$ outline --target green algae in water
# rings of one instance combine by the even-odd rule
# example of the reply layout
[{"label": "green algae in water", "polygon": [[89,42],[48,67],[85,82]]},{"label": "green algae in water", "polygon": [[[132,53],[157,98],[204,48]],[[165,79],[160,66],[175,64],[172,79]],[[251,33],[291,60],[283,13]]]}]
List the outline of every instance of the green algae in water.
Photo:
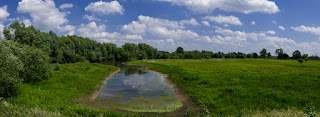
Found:
[{"label": "green algae in water", "polygon": [[100,103],[106,106],[117,109],[130,111],[137,112],[171,112],[177,110],[183,106],[181,102],[177,98],[172,87],[164,81],[164,75],[156,72],[146,70],[142,67],[130,66],[121,67],[122,70],[120,72],[108,79],[102,89],[101,94],[96,98]]}]

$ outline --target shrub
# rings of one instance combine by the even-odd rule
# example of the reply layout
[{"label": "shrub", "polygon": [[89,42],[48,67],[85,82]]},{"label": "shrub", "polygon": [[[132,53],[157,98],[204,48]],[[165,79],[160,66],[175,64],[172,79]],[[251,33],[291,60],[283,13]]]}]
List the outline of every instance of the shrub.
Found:
[{"label": "shrub", "polygon": [[301,59],[298,59],[298,62],[302,64],[303,63],[303,59],[299,58]]},{"label": "shrub", "polygon": [[15,96],[19,94],[19,90],[22,82],[22,80],[17,78],[18,77],[0,77],[0,97],[10,97]]},{"label": "shrub", "polygon": [[[7,54],[3,56],[6,56],[11,55],[12,57],[10,58],[16,58],[12,60],[20,61],[22,65],[21,64],[22,68],[19,72],[19,76],[23,81],[28,82],[34,80],[40,80],[46,78],[51,70],[49,62],[49,58],[48,55],[39,49],[25,45],[19,44],[15,42],[6,40],[2,40],[1,42],[0,40],[0,44],[2,48],[6,49],[7,53],[2,52],[1,54]],[[1,68],[7,68],[10,66],[14,66],[16,62],[14,61],[8,61],[7,65],[2,65]],[[9,59],[7,58],[1,58],[4,59]],[[11,70],[6,70],[7,72]]]},{"label": "shrub", "polygon": [[49,57],[42,51],[41,50],[34,47],[26,46],[24,46],[23,49],[24,51],[22,57],[20,58],[23,62],[24,66],[24,70],[21,74],[21,77],[25,80],[23,81],[29,82],[35,80],[39,80],[43,79],[47,77],[50,71]]},{"label": "shrub", "polygon": [[17,95],[19,91],[18,91],[20,87],[22,81],[19,77],[19,73],[23,70],[23,65],[21,60],[17,57],[12,54],[13,51],[8,47],[7,47],[1,43],[0,44],[0,97],[9,97]]}]

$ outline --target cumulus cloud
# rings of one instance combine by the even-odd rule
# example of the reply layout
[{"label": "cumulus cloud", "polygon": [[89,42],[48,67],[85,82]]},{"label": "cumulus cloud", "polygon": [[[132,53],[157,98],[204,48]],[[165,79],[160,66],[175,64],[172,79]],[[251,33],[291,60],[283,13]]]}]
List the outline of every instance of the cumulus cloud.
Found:
[{"label": "cumulus cloud", "polygon": [[73,6],[74,5],[70,3],[67,3],[60,5],[59,8],[62,9],[72,8]]},{"label": "cumulus cloud", "polygon": [[299,32],[305,32],[314,34],[319,35],[320,35],[320,27],[309,27],[302,25],[301,26],[295,27],[291,27],[291,29],[292,29]]},{"label": "cumulus cloud", "polygon": [[30,19],[24,19],[20,22],[22,22],[26,25],[24,26],[31,26],[32,25],[32,21],[31,23]]},{"label": "cumulus cloud", "polygon": [[[213,50],[218,50],[226,52],[231,52],[236,51],[248,53],[253,52],[258,52],[263,48],[267,48],[267,50],[272,52],[273,51],[279,48],[282,48],[288,51],[285,52],[292,52],[300,47],[296,42],[290,39],[273,36],[273,31],[250,32],[240,31],[234,31],[230,29],[221,28],[217,26],[215,32],[217,34],[211,37],[207,36],[203,36],[197,39],[198,44],[198,48],[209,47],[211,46]],[[300,48],[301,50],[305,50],[305,48]]]},{"label": "cumulus cloud", "polygon": [[85,14],[83,17],[83,18],[88,20],[89,21],[101,21],[101,19],[94,17],[96,16]]},{"label": "cumulus cloud", "polygon": [[201,23],[206,26],[210,27],[210,23],[207,21],[202,21]]},{"label": "cumulus cloud", "polygon": [[272,21],[273,24],[277,24],[277,21]]},{"label": "cumulus cloud", "polygon": [[275,31],[271,30],[265,32],[272,35],[274,35],[277,33]]},{"label": "cumulus cloud", "polygon": [[207,13],[211,12],[217,9],[234,12],[239,12],[247,14],[255,12],[269,13],[269,14],[273,13],[277,13],[279,10],[278,6],[275,3],[275,2],[267,0],[155,0],[158,1],[165,2],[169,2],[173,4],[181,6],[185,6],[190,10],[195,11],[193,12]]},{"label": "cumulus cloud", "polygon": [[165,19],[155,18],[147,16],[143,16],[141,15],[139,16],[138,17],[138,21],[133,21],[129,24],[123,26],[122,29],[124,31],[133,34],[143,34],[141,35],[150,34],[159,37],[161,37],[169,39],[187,39],[194,38],[199,36],[198,34],[190,30],[185,30],[185,26],[188,25],[200,25],[195,19],[176,21],[170,21]]},{"label": "cumulus cloud", "polygon": [[186,24],[187,24],[195,26],[201,25],[194,19],[192,18],[189,20],[182,20],[181,23]]},{"label": "cumulus cloud", "polygon": [[10,13],[7,12],[7,6],[3,6],[1,7],[0,8],[0,37],[4,37],[3,36],[2,32],[5,26],[2,24],[8,19],[6,18],[10,16]]},{"label": "cumulus cloud", "polygon": [[10,13],[7,12],[7,6],[3,6],[1,7],[0,8],[0,23],[3,23],[8,19],[6,18],[10,16]]},{"label": "cumulus cloud", "polygon": [[278,28],[282,30],[286,30],[286,28],[282,26],[278,26]]},{"label": "cumulus cloud", "polygon": [[227,16],[220,15],[216,16],[207,16],[202,19],[204,19],[215,22],[222,24],[221,23],[236,25],[242,25],[242,24],[238,17],[232,16]]},{"label": "cumulus cloud", "polygon": [[55,7],[55,4],[53,0],[44,0],[46,1],[38,0],[22,0],[22,1],[18,3],[17,11],[21,13],[27,13],[31,16],[32,20],[34,26],[42,30],[43,31],[47,31],[51,30],[61,32],[65,31],[69,31],[69,29],[67,29],[71,26],[63,26],[68,22],[67,18],[65,18],[67,14],[64,12],[60,12],[58,8]]},{"label": "cumulus cloud", "polygon": [[251,25],[256,25],[256,23],[257,22],[253,21],[252,20]]},{"label": "cumulus cloud", "polygon": [[117,13],[122,15],[125,10],[120,4],[118,1],[114,1],[108,2],[99,1],[97,2],[91,3],[87,6],[85,8],[86,11],[90,11],[90,12],[99,14],[103,15],[112,14],[117,14]]},{"label": "cumulus cloud", "polygon": [[76,32],[75,33],[81,36],[86,37],[93,39],[98,40],[105,42],[125,41],[128,40],[141,40],[144,38],[140,35],[130,34],[123,34],[116,32],[108,32],[107,30],[107,26],[102,24],[100,25],[99,25],[95,22],[91,22],[87,24],[81,24],[80,26],[76,28]]}]

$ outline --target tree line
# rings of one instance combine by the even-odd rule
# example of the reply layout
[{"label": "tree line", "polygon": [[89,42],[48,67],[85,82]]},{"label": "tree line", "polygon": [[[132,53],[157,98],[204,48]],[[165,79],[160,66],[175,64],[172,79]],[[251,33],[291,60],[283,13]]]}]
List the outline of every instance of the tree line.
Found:
[{"label": "tree line", "polygon": [[[259,54],[255,53],[251,53],[247,54],[240,52],[234,52],[226,53],[220,52],[216,53],[209,51],[202,50],[202,51],[195,50],[193,51],[184,51],[182,47],[178,47],[175,52],[159,51],[155,48],[144,43],[135,44],[131,43],[126,43],[121,47],[117,47],[116,44],[108,43],[100,43],[94,40],[93,40],[75,35],[71,36],[57,36],[53,31],[47,32],[41,32],[32,26],[27,27],[22,23],[14,22],[7,28],[5,28],[3,32],[7,40],[11,40],[18,43],[36,47],[40,49],[46,53],[50,58],[51,63],[72,63],[86,60],[90,60],[90,62],[111,61],[126,61],[131,60],[154,59],[198,59],[207,58],[205,59],[214,58],[273,58],[270,53],[266,49],[262,49]],[[290,59],[289,55],[287,54],[280,48],[276,50],[275,54],[277,54],[277,59]],[[297,50],[292,54],[292,58],[296,59],[304,57],[305,58],[309,56],[307,54],[303,55]],[[313,56],[312,59],[317,59],[319,56]]]}]

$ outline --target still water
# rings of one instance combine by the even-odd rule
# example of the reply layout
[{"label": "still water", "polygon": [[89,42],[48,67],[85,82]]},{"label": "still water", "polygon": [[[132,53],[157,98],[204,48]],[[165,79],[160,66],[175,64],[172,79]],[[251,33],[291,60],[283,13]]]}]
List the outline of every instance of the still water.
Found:
[{"label": "still water", "polygon": [[182,103],[178,99],[174,92],[173,87],[166,83],[164,79],[164,75],[160,73],[144,69],[146,67],[142,67],[127,65],[117,65],[122,70],[116,74],[108,79],[105,83],[101,90],[100,95],[95,99],[103,105],[117,109],[138,112],[171,112],[178,109],[182,107]]}]

